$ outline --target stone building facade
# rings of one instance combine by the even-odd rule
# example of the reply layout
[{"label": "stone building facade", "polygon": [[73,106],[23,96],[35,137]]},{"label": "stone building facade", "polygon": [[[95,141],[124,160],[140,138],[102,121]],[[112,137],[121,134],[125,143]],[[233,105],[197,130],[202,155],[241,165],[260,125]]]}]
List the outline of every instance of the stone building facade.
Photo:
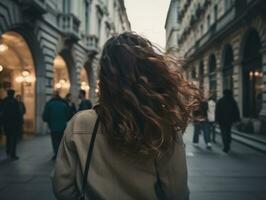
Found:
[{"label": "stone building facade", "polygon": [[9,88],[14,88],[17,94],[21,94],[26,106],[27,112],[25,116],[25,131],[30,132],[41,133],[44,129],[42,119],[42,114],[44,105],[51,97],[54,90],[59,90],[62,96],[70,92],[77,103],[79,89],[81,88],[86,90],[90,99],[95,102],[96,98],[97,88],[98,59],[103,45],[108,38],[114,33],[120,33],[126,31],[130,31],[130,26],[123,0],[0,0],[0,98],[5,97],[5,91]]},{"label": "stone building facade", "polygon": [[[231,89],[235,98],[239,105],[243,121],[250,122],[253,126],[247,132],[260,132],[266,135],[266,34],[266,2],[262,0],[172,0],[176,2],[177,21],[179,30],[176,34],[177,40],[174,42],[178,50],[178,54],[186,59],[186,63],[184,67],[189,79],[195,80],[203,91],[206,97],[212,94],[220,98],[224,89]],[[167,49],[174,45],[167,44]]]}]

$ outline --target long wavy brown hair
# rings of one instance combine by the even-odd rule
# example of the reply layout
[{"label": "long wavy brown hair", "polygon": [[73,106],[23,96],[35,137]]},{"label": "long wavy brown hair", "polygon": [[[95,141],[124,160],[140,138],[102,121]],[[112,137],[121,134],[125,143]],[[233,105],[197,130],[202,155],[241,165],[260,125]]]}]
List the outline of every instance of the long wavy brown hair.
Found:
[{"label": "long wavy brown hair", "polygon": [[99,88],[99,117],[102,123],[103,132],[108,136],[112,145],[124,153],[136,156],[147,155],[145,156],[156,157],[171,149],[176,141],[179,134],[183,133],[191,117],[192,111],[198,107],[200,97],[198,89],[192,84],[185,79],[181,70],[180,62],[165,55],[148,40],[141,36],[131,32],[127,32],[111,37],[105,44],[100,61]]}]

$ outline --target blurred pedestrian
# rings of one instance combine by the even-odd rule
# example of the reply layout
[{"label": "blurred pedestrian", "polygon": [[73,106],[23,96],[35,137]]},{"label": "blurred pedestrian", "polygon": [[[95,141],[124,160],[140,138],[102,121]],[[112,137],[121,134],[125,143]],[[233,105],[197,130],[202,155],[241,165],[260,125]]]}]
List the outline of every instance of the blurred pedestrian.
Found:
[{"label": "blurred pedestrian", "polygon": [[65,129],[68,119],[69,121],[70,115],[69,106],[65,100],[61,98],[58,91],[55,91],[53,97],[46,103],[45,108],[43,114],[43,120],[48,123],[48,126],[50,130],[52,142],[53,149],[54,151],[54,155],[52,159],[55,159],[58,151],[59,145]]},{"label": "blurred pedestrian", "polygon": [[73,101],[72,102],[72,97],[71,93],[68,93],[65,97],[65,99],[69,107],[70,114],[69,118],[70,117],[69,119],[71,119],[73,115],[77,112],[76,107]]},{"label": "blurred pedestrian", "polygon": [[231,144],[231,129],[234,122],[240,121],[240,117],[239,110],[237,104],[232,95],[232,94],[231,90],[226,89],[223,93],[223,98],[219,99],[216,105],[215,118],[221,130],[221,133],[223,141],[224,147],[223,151],[227,153],[229,150],[230,152]]},{"label": "blurred pedestrian", "polygon": [[216,143],[216,139],[215,122],[215,108],[216,106],[215,97],[216,96],[212,95],[209,97],[208,104],[208,109],[207,113],[209,125],[209,128],[211,140],[214,143]]},{"label": "blurred pedestrian", "polygon": [[23,128],[24,120],[24,116],[26,112],[26,108],[24,102],[23,103],[21,95],[16,95],[16,98],[19,104],[20,112],[20,118],[19,123],[20,121],[19,134],[18,139],[20,139],[21,141],[23,134]]},{"label": "blurred pedestrian", "polygon": [[199,136],[202,131],[203,133],[203,135],[206,146],[206,148],[210,150],[212,146],[211,143],[209,125],[207,111],[208,113],[208,102],[205,100],[203,100],[200,104],[198,110],[194,111],[193,115],[194,123],[194,129],[193,140],[193,144],[197,146],[199,142]]},{"label": "blurred pedestrian", "polygon": [[6,135],[6,150],[7,156],[13,160],[15,160],[19,159],[19,158],[16,153],[17,141],[19,136],[19,132],[21,124],[21,113],[19,105],[19,103],[15,97],[14,98],[15,92],[13,89],[9,89],[8,91],[7,89],[7,96],[3,101],[2,114],[4,131]]},{"label": "blurred pedestrian", "polygon": [[[147,200],[162,199],[169,199],[188,200],[189,196],[185,150],[182,135],[191,116],[191,112],[197,105],[198,89],[184,79],[181,71],[175,71],[171,70],[167,58],[162,54],[146,39],[133,33],[125,33],[111,37],[103,48],[100,64],[99,105],[90,110],[79,112],[68,124],[57,156],[53,181],[53,186],[55,194],[58,199],[106,199],[110,200],[125,199],[143,199]],[[176,60],[173,65],[177,64]]]},{"label": "blurred pedestrian", "polygon": [[80,90],[79,93],[79,97],[81,101],[79,105],[79,111],[91,109],[92,108],[92,104],[90,100],[86,99],[86,91],[84,90]]}]

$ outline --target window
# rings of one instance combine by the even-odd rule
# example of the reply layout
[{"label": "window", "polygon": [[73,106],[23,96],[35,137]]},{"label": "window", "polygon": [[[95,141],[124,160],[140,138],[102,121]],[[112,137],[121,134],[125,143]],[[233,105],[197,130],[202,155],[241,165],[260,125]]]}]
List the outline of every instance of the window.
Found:
[{"label": "window", "polygon": [[85,1],[85,31],[88,32],[89,30],[89,2],[86,0]]},{"label": "window", "polygon": [[70,13],[70,6],[71,8],[70,2],[71,4],[70,0],[63,0],[63,13],[67,14],[65,13]]},{"label": "window", "polygon": [[[233,0],[224,0],[225,10],[227,10],[231,8],[233,4]],[[241,1],[242,1],[243,0],[241,0]]]},{"label": "window", "polygon": [[214,21],[217,21],[218,15],[218,6],[216,4],[214,7]]}]

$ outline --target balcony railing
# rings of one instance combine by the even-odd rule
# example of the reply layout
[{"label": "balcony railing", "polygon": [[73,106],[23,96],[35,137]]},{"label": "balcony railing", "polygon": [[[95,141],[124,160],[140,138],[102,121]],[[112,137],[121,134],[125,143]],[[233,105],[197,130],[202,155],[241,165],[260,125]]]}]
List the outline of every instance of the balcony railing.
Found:
[{"label": "balcony railing", "polygon": [[74,40],[79,40],[79,32],[80,20],[74,15],[70,13],[68,14],[60,13],[58,16],[58,25],[61,30],[64,34],[67,39]]},{"label": "balcony railing", "polygon": [[22,8],[24,11],[29,13],[35,16],[42,15],[46,13],[47,11],[46,4],[47,0],[19,0],[17,1],[21,4]]},{"label": "balcony railing", "polygon": [[98,53],[99,52],[98,41],[98,37],[94,35],[92,35],[82,34],[82,39],[83,43],[88,51],[90,52],[88,53],[93,55]]},{"label": "balcony railing", "polygon": [[189,57],[194,54],[197,50],[203,46],[209,41],[216,35],[222,31],[223,31],[226,26],[235,19],[236,14],[236,10],[235,7],[233,7],[229,10],[220,18],[215,23],[211,25],[209,29],[201,38],[196,41],[195,45],[188,50],[185,55],[188,57]]}]

